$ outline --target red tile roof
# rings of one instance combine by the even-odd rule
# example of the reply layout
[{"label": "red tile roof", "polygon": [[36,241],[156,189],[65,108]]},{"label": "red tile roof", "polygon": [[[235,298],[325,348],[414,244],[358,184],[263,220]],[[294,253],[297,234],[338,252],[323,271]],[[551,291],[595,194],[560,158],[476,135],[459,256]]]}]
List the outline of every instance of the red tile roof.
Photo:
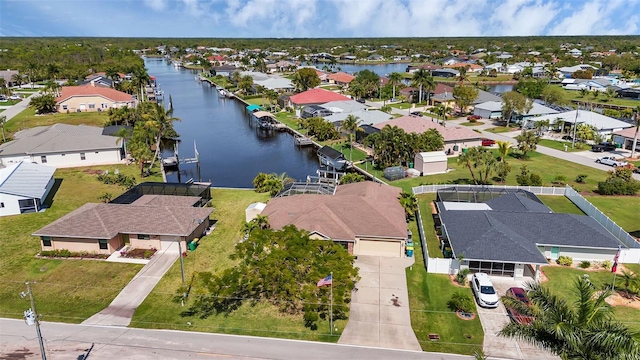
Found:
[{"label": "red tile roof", "polygon": [[56,99],[57,103],[68,99],[75,96],[100,96],[113,101],[122,102],[132,102],[132,95],[111,88],[100,86],[93,86],[90,82],[89,84],[77,86],[68,86],[62,87],[61,96]]},{"label": "red tile roof", "polygon": [[296,105],[317,104],[321,104],[333,101],[339,101],[352,100],[347,97],[334,92],[318,88],[314,88],[292,96],[290,97],[290,101]]},{"label": "red tile roof", "polygon": [[443,126],[429,118],[406,115],[401,117],[373,125],[375,128],[382,129],[387,125],[392,126],[396,126],[408,133],[423,133],[432,128],[438,130],[442,135],[445,142],[472,139],[480,139],[481,135],[466,127],[462,126]]},{"label": "red tile roof", "polygon": [[356,236],[391,238],[407,238],[405,213],[398,200],[401,189],[371,182],[360,182],[351,184],[338,186],[335,195],[304,194],[275,198],[269,201],[262,214],[268,216],[271,227],[278,229],[291,224],[308,231],[318,233],[334,240],[354,240]]},{"label": "red tile roof", "polygon": [[327,79],[342,83],[350,83],[354,78],[355,80],[355,76],[343,72],[339,72],[337,73],[328,75]]},{"label": "red tile roof", "polygon": [[452,93],[453,89],[453,87],[446,85],[442,83],[437,83],[436,87],[433,92],[435,94],[444,94],[445,92],[448,93]]}]

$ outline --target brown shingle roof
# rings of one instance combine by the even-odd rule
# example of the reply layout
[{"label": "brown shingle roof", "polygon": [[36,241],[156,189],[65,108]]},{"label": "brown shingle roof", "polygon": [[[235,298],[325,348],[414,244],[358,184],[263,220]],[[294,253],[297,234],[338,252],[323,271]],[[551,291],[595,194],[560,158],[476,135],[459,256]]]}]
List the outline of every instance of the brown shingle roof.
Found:
[{"label": "brown shingle roof", "polygon": [[88,203],[37,231],[31,235],[38,236],[109,239],[120,233],[180,236],[188,236],[198,227],[198,220],[203,220],[213,212],[213,208],[156,206],[146,205]]},{"label": "brown shingle roof", "polygon": [[345,83],[349,83],[356,78],[355,77],[355,76],[343,72],[339,72],[337,73],[328,75],[327,79],[332,80],[333,80],[337,82]]},{"label": "brown shingle roof", "polygon": [[197,196],[177,196],[155,195],[143,195],[132,203],[130,204],[133,205],[168,206],[169,207],[190,207],[196,204],[201,198]]},{"label": "brown shingle roof", "polygon": [[363,236],[395,238],[407,238],[405,212],[398,200],[400,189],[371,182],[361,182],[352,184],[338,186],[335,195],[302,194],[272,199],[261,214],[268,216],[270,225],[276,229],[292,224],[299,228],[312,232],[316,232],[335,240],[353,240],[357,236]]},{"label": "brown shingle roof", "polygon": [[432,128],[438,130],[442,135],[445,142],[472,139],[480,139],[481,135],[466,127],[462,126],[447,126],[445,127],[430,119],[414,116],[406,115],[401,117],[373,125],[375,128],[382,129],[387,125],[392,126],[396,126],[408,133],[423,133]]}]

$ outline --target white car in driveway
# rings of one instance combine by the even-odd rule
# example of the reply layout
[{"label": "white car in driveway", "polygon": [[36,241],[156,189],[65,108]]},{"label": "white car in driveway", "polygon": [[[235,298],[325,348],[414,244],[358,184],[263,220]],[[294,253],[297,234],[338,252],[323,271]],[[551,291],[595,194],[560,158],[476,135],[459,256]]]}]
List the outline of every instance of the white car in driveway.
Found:
[{"label": "white car in driveway", "polygon": [[484,273],[476,273],[472,275],[471,283],[471,287],[478,303],[481,307],[494,308],[498,307],[499,301],[499,297],[488,275]]},{"label": "white car in driveway", "polygon": [[21,100],[22,98],[21,96],[17,94],[14,94],[10,96],[9,99],[12,100]]},{"label": "white car in driveway", "polygon": [[628,164],[627,162],[619,160],[612,156],[603,156],[605,157],[600,157],[595,160],[596,163],[600,163],[601,164],[615,167],[622,166],[627,166]]}]

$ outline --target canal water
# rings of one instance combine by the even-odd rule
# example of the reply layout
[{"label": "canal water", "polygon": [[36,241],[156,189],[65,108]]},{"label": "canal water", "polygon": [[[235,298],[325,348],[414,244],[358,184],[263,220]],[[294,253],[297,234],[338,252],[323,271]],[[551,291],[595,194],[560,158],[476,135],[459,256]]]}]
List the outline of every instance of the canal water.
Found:
[{"label": "canal water", "polygon": [[[314,176],[318,167],[318,157],[311,147],[299,149],[294,145],[292,136],[288,134],[261,130],[252,121],[243,104],[238,100],[219,97],[217,91],[206,82],[195,82],[197,72],[183,69],[177,69],[167,63],[162,59],[145,59],[145,65],[150,75],[155,76],[164,94],[167,105],[171,94],[175,115],[182,120],[173,124],[176,130],[180,135],[179,154],[181,158],[194,158],[194,140],[200,156],[200,173],[203,181],[211,181],[214,187],[234,187],[251,188],[253,179],[258,172],[273,173],[286,173],[294,179],[305,179],[309,175]],[[195,164],[181,165],[180,181],[184,182],[192,178],[198,182],[197,168]],[[178,182],[178,173],[167,174],[167,182]]]}]

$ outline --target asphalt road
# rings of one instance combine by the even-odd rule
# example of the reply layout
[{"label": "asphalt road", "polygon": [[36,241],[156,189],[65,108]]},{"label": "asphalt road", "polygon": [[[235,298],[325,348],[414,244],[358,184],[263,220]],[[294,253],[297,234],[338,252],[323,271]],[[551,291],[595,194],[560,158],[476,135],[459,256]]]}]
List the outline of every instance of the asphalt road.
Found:
[{"label": "asphalt road", "polygon": [[[41,327],[48,359],[83,359],[82,355],[94,344],[95,345],[86,360],[109,360],[113,359],[154,360],[197,358],[206,359],[222,358],[227,359],[355,359],[378,360],[397,359],[450,360],[473,359],[469,356],[402,350],[396,350],[292,340],[166,330],[153,330],[118,327],[91,326],[79,324],[50,323],[44,322]],[[40,352],[35,327],[26,325],[24,321],[12,319],[0,319],[0,359],[40,359]]]}]

